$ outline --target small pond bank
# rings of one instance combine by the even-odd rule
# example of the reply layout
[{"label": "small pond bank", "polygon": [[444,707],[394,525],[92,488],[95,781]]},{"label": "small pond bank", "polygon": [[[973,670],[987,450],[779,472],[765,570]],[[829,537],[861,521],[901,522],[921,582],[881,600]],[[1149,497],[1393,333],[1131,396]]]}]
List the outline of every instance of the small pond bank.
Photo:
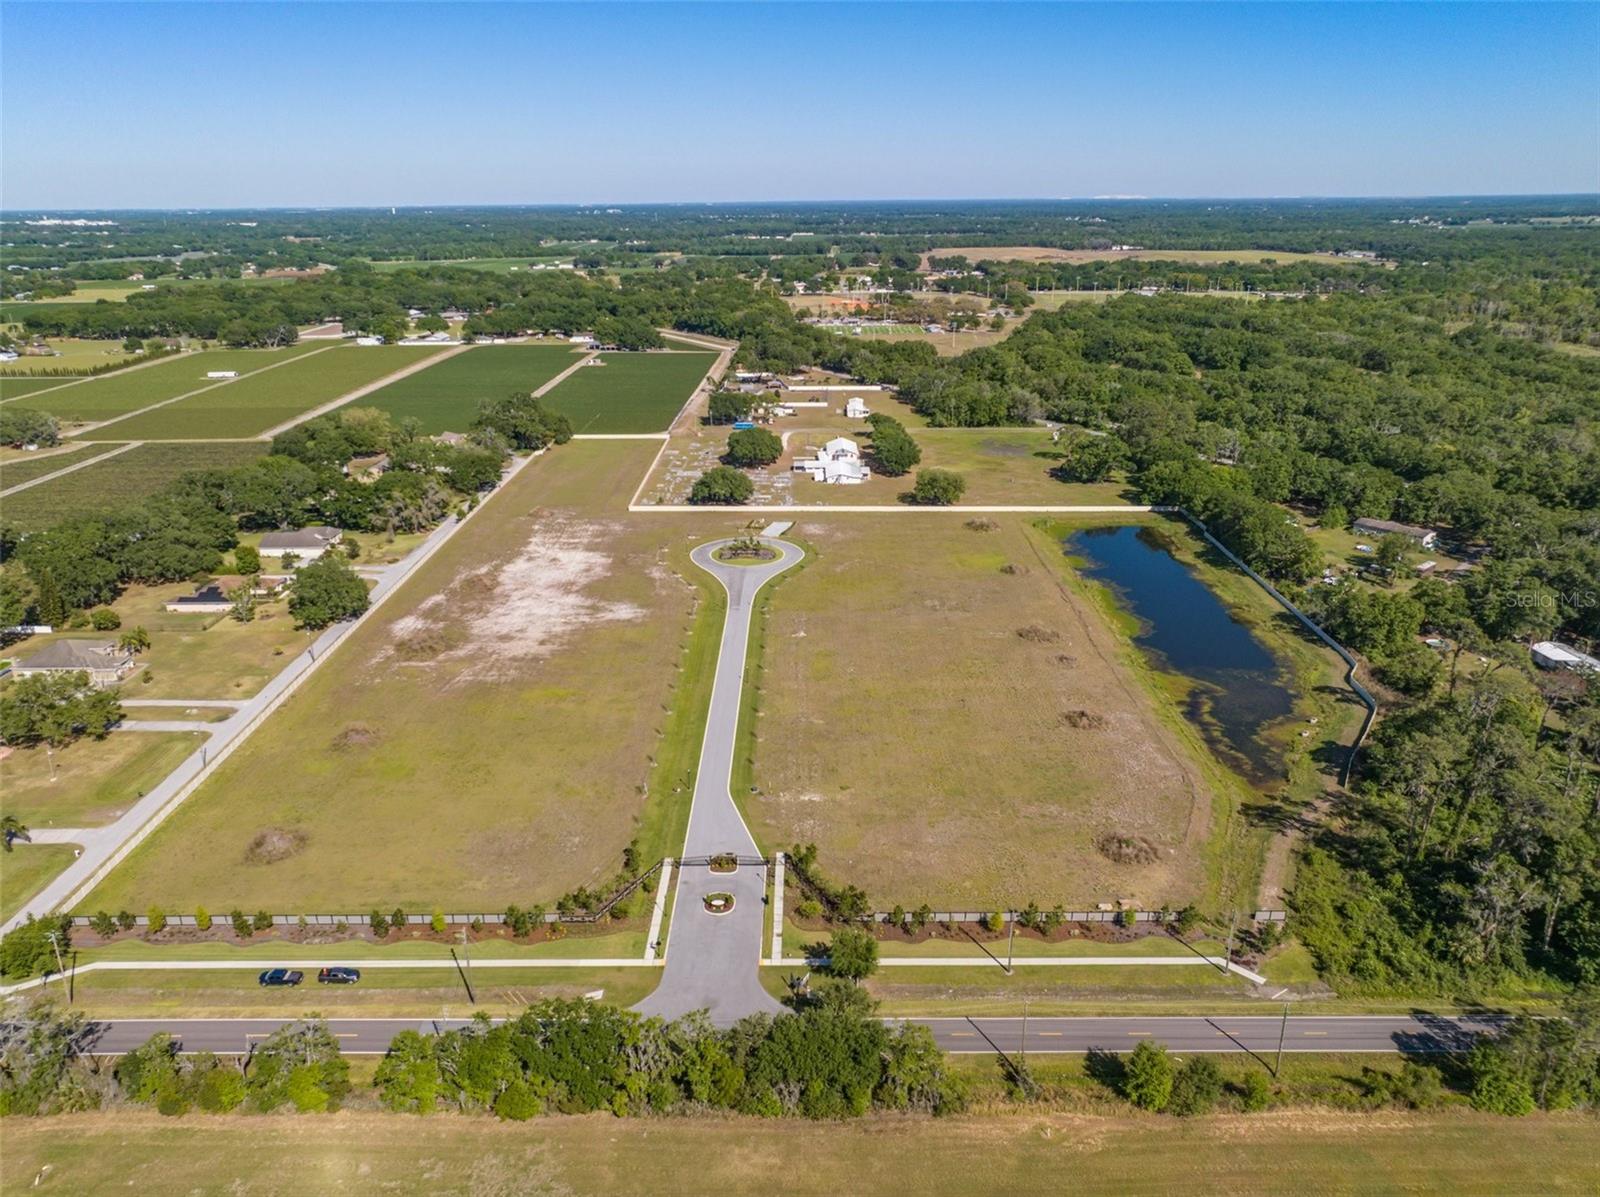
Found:
[{"label": "small pond bank", "polygon": [[1187,684],[1186,714],[1218,757],[1255,786],[1266,786],[1284,779],[1285,749],[1268,733],[1294,714],[1293,675],[1247,626],[1236,618],[1215,592],[1175,555],[1165,533],[1146,524],[1087,528],[1073,532],[1061,544],[1085,576],[1107,587],[1139,625],[1133,641],[1161,671],[1181,677]]}]

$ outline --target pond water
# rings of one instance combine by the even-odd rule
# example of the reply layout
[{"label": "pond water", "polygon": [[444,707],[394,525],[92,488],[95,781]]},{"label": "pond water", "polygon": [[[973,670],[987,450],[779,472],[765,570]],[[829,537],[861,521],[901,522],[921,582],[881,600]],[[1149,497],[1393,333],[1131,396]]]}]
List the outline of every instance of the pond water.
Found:
[{"label": "pond water", "polygon": [[1083,574],[1111,588],[1142,627],[1134,640],[1159,669],[1185,677],[1191,684],[1186,713],[1218,756],[1254,784],[1265,785],[1283,779],[1283,752],[1262,738],[1271,724],[1292,714],[1294,698],[1279,662],[1245,625],[1237,621],[1214,592],[1172,554],[1162,533],[1150,527],[1124,526],[1079,530],[1064,541],[1066,552],[1083,562]]}]

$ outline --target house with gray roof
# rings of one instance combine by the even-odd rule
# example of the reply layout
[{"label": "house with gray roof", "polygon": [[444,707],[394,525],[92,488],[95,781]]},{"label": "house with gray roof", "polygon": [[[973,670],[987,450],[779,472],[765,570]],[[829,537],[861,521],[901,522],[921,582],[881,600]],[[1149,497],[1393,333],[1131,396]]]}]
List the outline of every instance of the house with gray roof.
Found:
[{"label": "house with gray roof", "polygon": [[61,639],[48,645],[28,657],[19,660],[12,666],[12,674],[18,677],[85,672],[94,686],[103,687],[118,683],[136,668],[134,654],[111,641],[78,639]]},{"label": "house with gray roof", "polygon": [[295,530],[268,533],[263,536],[259,548],[260,555],[280,557],[290,553],[300,560],[314,560],[339,543],[343,537],[340,529],[324,526],[311,526]]}]

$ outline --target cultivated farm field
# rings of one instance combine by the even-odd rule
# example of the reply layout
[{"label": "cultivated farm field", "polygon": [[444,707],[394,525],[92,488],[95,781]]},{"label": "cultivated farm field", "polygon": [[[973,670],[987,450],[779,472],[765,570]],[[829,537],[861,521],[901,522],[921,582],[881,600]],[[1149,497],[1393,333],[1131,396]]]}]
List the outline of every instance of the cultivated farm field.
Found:
[{"label": "cultivated farm field", "polygon": [[52,451],[13,455],[9,452],[0,459],[0,490],[22,484],[100,455],[117,447],[110,444],[98,443],[91,445],[73,445]]},{"label": "cultivated farm field", "polygon": [[[25,395],[27,407],[52,414],[67,422],[106,421],[195,391],[211,391],[237,385],[249,373],[300,357],[319,348],[314,343],[273,350],[222,350],[187,353],[77,381],[54,379],[52,388],[40,388],[41,393]],[[209,371],[239,370],[240,380],[212,380],[205,377]],[[8,400],[13,392],[5,391]],[[104,439],[138,439],[109,437]]]},{"label": "cultivated farm field", "polygon": [[446,431],[465,432],[472,422],[482,401],[501,398],[516,392],[533,392],[580,359],[570,345],[557,343],[517,345],[479,346],[455,355],[423,371],[397,381],[362,399],[361,406],[384,410],[396,420],[415,419],[422,435],[435,435]]},{"label": "cultivated farm field", "polygon": [[547,406],[568,416],[576,434],[632,434],[664,432],[715,361],[716,355],[708,352],[656,352],[648,353],[600,353],[601,364],[582,367],[544,396]]},{"label": "cultivated farm field", "polygon": [[[1162,722],[1148,694],[1122,664],[1116,632],[1065,583],[1060,553],[1041,547],[1020,516],[995,516],[979,531],[954,512],[903,516],[846,515],[806,518],[797,529],[813,556],[771,593],[763,632],[755,745],[743,738],[734,787],[764,848],[815,841],[827,876],[864,887],[877,905],[930,903],[935,909],[987,909],[1037,900],[1043,905],[1134,899],[1145,908],[1186,902],[1201,892],[1212,796],[1192,751]],[[1131,840],[1138,851],[1114,859],[1110,840]],[[758,790],[746,796],[737,772],[741,767]]]},{"label": "cultivated farm field", "polygon": [[70,518],[111,508],[148,497],[190,470],[234,467],[263,454],[268,447],[263,443],[144,444],[4,499],[6,522],[25,532],[41,529]]},{"label": "cultivated farm field", "polygon": [[86,908],[232,908],[296,911],[391,907],[501,910],[509,903],[549,902],[579,884],[600,884],[616,872],[641,815],[698,591],[667,564],[674,524],[624,515],[623,506],[657,446],[649,442],[573,442],[534,460],[500,491],[378,612],[343,641],[334,656],[86,900]]},{"label": "cultivated farm field", "polygon": [[94,434],[120,440],[155,439],[184,440],[255,437],[341,396],[439,354],[438,348],[391,346],[340,346],[304,354],[280,367],[253,375],[160,408],[111,423]]}]

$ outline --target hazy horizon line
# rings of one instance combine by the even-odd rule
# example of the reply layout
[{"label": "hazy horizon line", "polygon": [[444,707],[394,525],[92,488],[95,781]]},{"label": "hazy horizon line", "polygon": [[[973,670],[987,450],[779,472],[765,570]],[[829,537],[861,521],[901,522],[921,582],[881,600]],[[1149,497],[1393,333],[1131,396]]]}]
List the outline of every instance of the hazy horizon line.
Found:
[{"label": "hazy horizon line", "polygon": [[315,212],[360,211],[421,211],[463,209],[598,209],[627,206],[636,208],[790,206],[909,204],[1203,203],[1380,202],[1548,200],[1600,200],[1598,191],[1379,194],[1169,195],[1108,194],[1075,196],[1003,196],[771,198],[704,200],[642,200],[600,199],[584,201],[498,201],[217,204],[182,204],[158,206],[60,205],[0,205],[0,220],[11,214],[90,213],[174,213],[310,211]]}]

